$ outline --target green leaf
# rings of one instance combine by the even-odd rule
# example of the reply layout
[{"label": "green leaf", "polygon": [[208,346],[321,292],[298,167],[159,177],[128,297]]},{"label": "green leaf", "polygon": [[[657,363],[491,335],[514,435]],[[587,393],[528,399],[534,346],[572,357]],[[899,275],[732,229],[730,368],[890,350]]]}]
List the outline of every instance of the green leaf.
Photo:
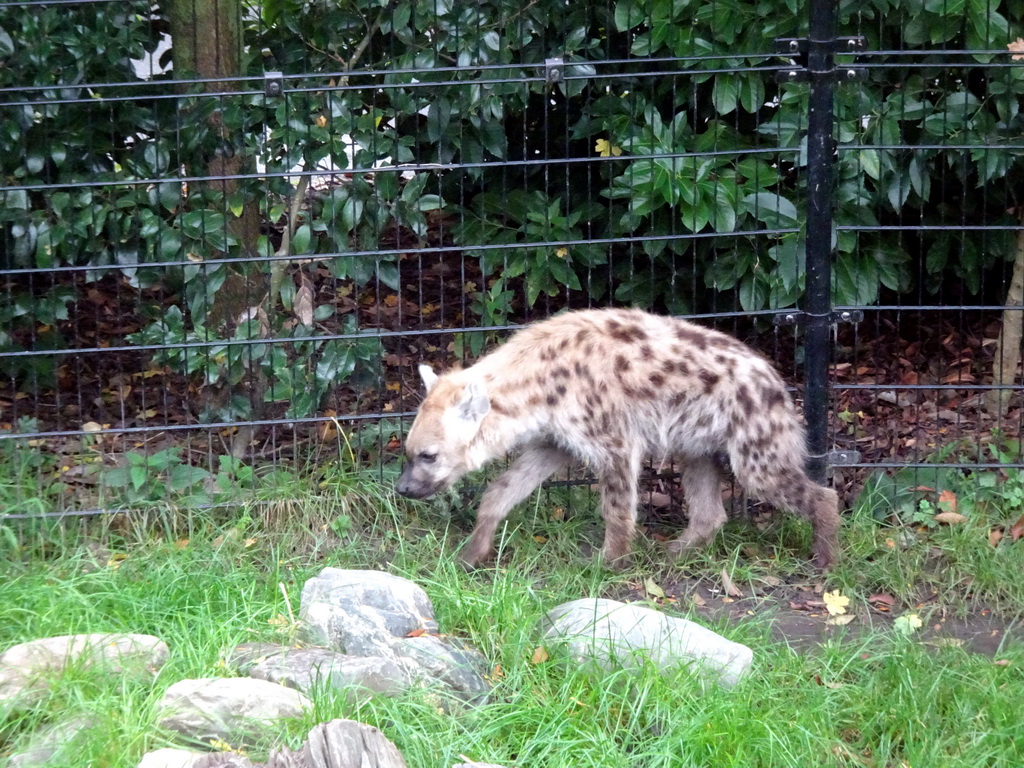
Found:
[{"label": "green leaf", "polygon": [[614,18],[616,29],[620,32],[625,32],[635,27],[643,22],[648,17],[641,3],[636,0],[620,0],[616,5],[614,14]]},{"label": "green leaf", "polygon": [[859,306],[872,304],[877,298],[879,286],[879,275],[876,261],[872,257],[855,254],[840,254],[836,260],[834,270],[835,304]]},{"label": "green leaf", "polygon": [[168,487],[173,491],[183,491],[204,482],[207,478],[211,477],[211,473],[204,468],[185,464],[179,464],[174,466],[170,470]]},{"label": "green leaf", "polygon": [[141,490],[145,485],[148,479],[148,471],[146,467],[137,465],[129,467],[128,472],[132,486],[136,492],[137,491]]},{"label": "green leaf", "polygon": [[427,111],[427,136],[430,141],[436,142],[447,132],[451,119],[452,111],[451,104],[445,97],[440,97],[431,103]]},{"label": "green leaf", "polygon": [[879,179],[881,174],[880,151],[875,149],[862,149],[857,152],[857,156],[861,167],[866,175],[875,180]]},{"label": "green leaf", "polygon": [[769,293],[769,287],[762,277],[756,274],[748,274],[740,281],[739,294],[740,304],[744,311],[752,312],[767,308]]},{"label": "green leaf", "polygon": [[312,237],[311,229],[309,224],[304,224],[296,229],[291,239],[291,253],[295,255],[303,255],[311,253],[310,249]]},{"label": "green leaf", "polygon": [[744,211],[751,214],[772,229],[793,228],[799,226],[798,212],[794,204],[780,194],[768,192],[758,192],[744,197],[742,203]]},{"label": "green leaf", "polygon": [[716,75],[713,89],[712,100],[716,110],[721,115],[726,115],[735,111],[738,99],[739,91],[735,75],[725,74]]}]

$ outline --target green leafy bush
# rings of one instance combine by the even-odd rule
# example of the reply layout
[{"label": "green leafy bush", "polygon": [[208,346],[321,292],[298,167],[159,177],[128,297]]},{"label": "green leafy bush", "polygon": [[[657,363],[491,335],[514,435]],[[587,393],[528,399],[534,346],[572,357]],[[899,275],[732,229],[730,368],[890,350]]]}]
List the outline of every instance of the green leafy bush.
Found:
[{"label": "green leafy bush", "polygon": [[[300,340],[317,333],[348,335],[356,327],[313,289],[313,278],[399,290],[402,253],[431,242],[462,247],[484,278],[470,306],[484,321],[500,323],[544,297],[587,297],[686,312],[736,303],[746,311],[793,306],[803,293],[807,86],[775,83],[774,39],[803,33],[806,5],[762,0],[621,0],[605,5],[489,0],[468,4],[432,0],[393,4],[267,0],[245,12],[239,67],[248,80],[217,95],[137,74],[133,61],[151,55],[168,26],[164,9],[135,1],[85,8],[20,6],[0,20],[0,88],[29,88],[0,111],[2,266],[34,270],[67,265],[95,267],[85,278],[96,281],[110,267],[139,291],[158,287],[175,301],[173,312],[154,305],[136,342],[157,345],[199,341],[209,344],[198,354],[158,349],[158,360],[226,387],[259,370],[265,400],[288,399],[293,417],[314,412],[328,386],[365,367],[377,349],[357,339]],[[948,277],[977,295],[987,271],[1011,255],[1010,231],[987,233],[984,242],[930,226],[954,223],[1013,224],[1022,174],[1024,68],[1001,51],[1024,33],[1024,7],[1006,0],[876,0],[840,3],[840,34],[865,34],[868,50],[914,51],[921,66],[898,71],[899,60],[874,60],[866,79],[837,87],[836,130],[839,141],[833,302],[840,305],[874,303],[882,292],[938,291]],[[49,322],[72,297],[57,293],[47,302],[23,302],[8,316],[14,327]],[[897,240],[874,228],[902,221],[927,228]],[[201,182],[218,161],[242,176],[232,183]],[[285,73],[283,94],[266,96],[261,81],[268,70]],[[294,176],[320,171],[334,180],[309,192]],[[955,67],[930,50],[978,49]],[[543,61],[563,58],[562,79],[545,82]],[[252,415],[259,404],[233,403],[234,416]],[[24,343],[7,331],[0,343],[10,350]]]}]

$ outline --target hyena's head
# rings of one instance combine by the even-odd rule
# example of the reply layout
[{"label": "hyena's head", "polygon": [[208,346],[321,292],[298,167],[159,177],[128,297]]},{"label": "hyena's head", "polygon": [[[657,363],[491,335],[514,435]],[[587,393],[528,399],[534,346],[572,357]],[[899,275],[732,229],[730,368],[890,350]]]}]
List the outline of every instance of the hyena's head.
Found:
[{"label": "hyena's head", "polygon": [[469,379],[464,375],[438,376],[429,366],[421,365],[419,371],[427,393],[405,442],[407,461],[397,483],[397,493],[411,498],[422,499],[449,488],[470,470],[474,469],[470,456],[470,446],[479,431],[481,423],[490,409],[490,403],[483,381]]}]

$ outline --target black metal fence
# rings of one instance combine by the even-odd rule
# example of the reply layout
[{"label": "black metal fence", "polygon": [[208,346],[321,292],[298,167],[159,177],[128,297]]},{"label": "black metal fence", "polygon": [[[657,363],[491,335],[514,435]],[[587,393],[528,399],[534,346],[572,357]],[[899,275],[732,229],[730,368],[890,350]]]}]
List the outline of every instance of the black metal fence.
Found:
[{"label": "black metal fence", "polygon": [[[199,2],[162,14],[149,3],[0,3],[0,277],[0,474],[3,517],[94,513],[173,498],[206,505],[284,472],[346,460],[389,466],[419,396],[416,363],[446,365],[472,358],[520,323],[572,307],[633,303],[719,325],[773,356],[803,399],[816,475],[859,488],[865,471],[931,465],[1016,471],[1021,462],[1020,287],[1024,265],[1024,119],[1024,18],[1009,2],[943,2],[854,9],[827,2],[765,10],[755,3],[617,3],[571,10],[578,25],[558,32],[529,16],[535,3],[493,22],[479,9],[393,4],[365,15],[349,49],[334,45],[316,6],[243,6],[225,20]],[[757,28],[756,47],[743,47],[742,24]],[[203,41],[222,57],[203,60]]]}]

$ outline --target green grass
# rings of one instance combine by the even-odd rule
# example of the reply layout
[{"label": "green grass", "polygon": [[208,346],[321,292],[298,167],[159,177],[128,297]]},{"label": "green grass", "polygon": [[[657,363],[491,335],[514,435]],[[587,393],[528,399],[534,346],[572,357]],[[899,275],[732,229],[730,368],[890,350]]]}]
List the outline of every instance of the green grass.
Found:
[{"label": "green grass", "polygon": [[[77,632],[128,631],[156,634],[170,645],[171,658],[151,685],[105,677],[81,668],[64,675],[37,709],[0,718],[0,758],[18,748],[33,729],[60,716],[84,712],[94,724],[66,768],[134,766],[143,752],[173,743],[154,729],[156,704],[165,688],[181,678],[231,674],[221,663],[226,650],[241,642],[293,640],[282,584],[296,613],[302,584],[325,566],[381,568],[418,581],[433,599],[442,631],[468,639],[494,664],[495,689],[487,706],[445,715],[424,692],[352,705],[333,691],[318,694],[315,713],[284,726],[285,743],[297,747],[313,723],[348,716],[377,726],[400,747],[410,767],[451,766],[459,756],[522,767],[797,766],[1024,766],[1024,747],[1019,740],[1020,702],[1024,696],[1024,644],[1008,642],[993,659],[958,647],[935,647],[893,631],[841,635],[806,653],[773,638],[771,623],[759,615],[713,628],[756,649],[753,672],[731,691],[721,690],[687,672],[596,675],[549,660],[534,664],[535,623],[549,607],[578,597],[618,594],[652,574],[660,583],[675,577],[713,579],[725,567],[738,582],[814,579],[805,566],[807,527],[785,519],[764,532],[733,524],[706,552],[678,569],[659,562],[659,546],[642,542],[635,566],[623,574],[609,574],[580,556],[581,544],[596,544],[596,516],[575,511],[559,523],[549,513],[558,496],[540,496],[511,518],[498,567],[465,574],[451,556],[464,535],[440,510],[454,498],[432,505],[398,505],[375,479],[336,472],[299,502],[275,501],[271,492],[260,503],[203,515],[154,510],[145,515],[71,523],[0,524],[0,649],[37,637]],[[1023,606],[1024,545],[989,545],[990,520],[918,531],[909,546],[886,546],[904,530],[881,525],[863,505],[843,530],[845,560],[823,586],[850,594],[856,604],[877,590],[913,601],[918,594],[934,592],[955,610],[968,611],[980,599],[1015,617]]]}]

